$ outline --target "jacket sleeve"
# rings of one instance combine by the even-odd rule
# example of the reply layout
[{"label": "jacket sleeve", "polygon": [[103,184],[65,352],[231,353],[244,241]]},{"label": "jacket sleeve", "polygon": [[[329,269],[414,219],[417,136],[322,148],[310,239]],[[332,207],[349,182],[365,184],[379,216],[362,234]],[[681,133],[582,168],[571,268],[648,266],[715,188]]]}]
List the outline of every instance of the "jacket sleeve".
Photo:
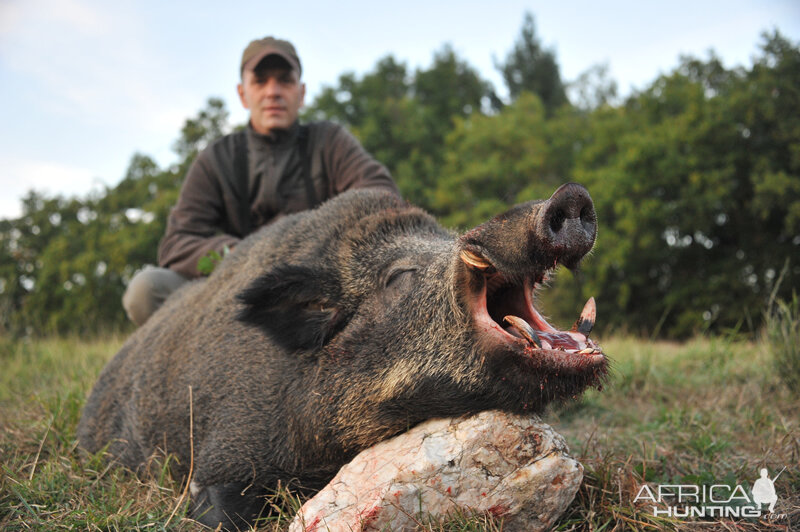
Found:
[{"label": "jacket sleeve", "polygon": [[201,153],[190,167],[181,189],[177,203],[171,211],[168,219],[166,232],[159,245],[158,260],[160,266],[171,269],[188,278],[196,278],[202,275],[197,269],[198,260],[214,249],[221,254],[225,246],[231,247],[240,241],[238,237],[224,233],[226,211],[220,183],[204,153]]},{"label": "jacket sleeve", "polygon": [[323,157],[323,163],[327,167],[331,182],[333,195],[335,195],[352,188],[382,188],[399,196],[400,194],[387,168],[376,160],[367,152],[356,138],[343,127],[334,125],[329,133],[330,137],[324,148]]}]

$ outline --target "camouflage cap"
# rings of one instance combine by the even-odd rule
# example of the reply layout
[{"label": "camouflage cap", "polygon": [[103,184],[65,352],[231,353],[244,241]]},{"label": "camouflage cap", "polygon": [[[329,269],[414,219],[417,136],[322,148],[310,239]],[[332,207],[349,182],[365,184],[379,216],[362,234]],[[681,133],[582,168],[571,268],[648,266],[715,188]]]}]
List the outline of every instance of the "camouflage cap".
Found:
[{"label": "camouflage cap", "polygon": [[287,61],[291,68],[297,71],[298,75],[302,75],[302,70],[299,58],[294,47],[290,42],[272,37],[267,37],[251,41],[243,53],[241,63],[240,74],[243,74],[245,70],[253,70],[258,64],[263,59],[269,55],[277,55]]}]

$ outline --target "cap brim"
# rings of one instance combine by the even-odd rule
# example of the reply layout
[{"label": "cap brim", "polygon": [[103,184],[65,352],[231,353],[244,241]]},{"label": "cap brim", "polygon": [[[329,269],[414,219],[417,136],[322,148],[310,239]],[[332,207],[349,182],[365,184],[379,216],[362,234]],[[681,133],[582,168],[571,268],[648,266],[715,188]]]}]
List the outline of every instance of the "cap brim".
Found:
[{"label": "cap brim", "polygon": [[242,72],[255,70],[256,66],[267,57],[273,55],[277,56],[284,60],[292,69],[300,73],[300,68],[297,62],[289,55],[277,49],[271,48],[265,50],[251,58],[242,68]]}]

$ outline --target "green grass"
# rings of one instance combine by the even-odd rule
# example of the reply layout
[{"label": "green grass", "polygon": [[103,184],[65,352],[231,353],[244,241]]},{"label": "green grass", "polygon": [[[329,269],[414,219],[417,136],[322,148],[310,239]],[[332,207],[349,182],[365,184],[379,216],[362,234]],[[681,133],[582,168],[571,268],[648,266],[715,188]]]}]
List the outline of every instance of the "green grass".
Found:
[{"label": "green grass", "polygon": [[[577,497],[557,526],[559,530],[622,530],[699,529],[694,525],[653,517],[646,506],[632,503],[643,482],[699,484],[724,483],[751,486],[762,466],[774,473],[788,466],[775,485],[780,498],[777,510],[788,515],[770,530],[788,530],[789,523],[800,527],[800,399],[792,394],[776,369],[767,342],[755,343],[700,338],[684,344],[650,343],[623,337],[603,341],[604,350],[614,358],[614,371],[602,392],[590,391],[581,401],[550,411],[545,419],[566,437],[572,452],[585,466],[585,478]],[[147,474],[137,476],[120,468],[108,467],[102,456],[85,456],[75,445],[75,430],[84,400],[100,369],[122,343],[121,337],[101,340],[58,339],[14,342],[0,339],[0,530],[200,530],[204,529],[185,517],[184,487],[169,476],[169,457],[160,457]],[[503,531],[503,522],[483,516],[457,515],[448,520],[420,525],[424,531]],[[277,497],[274,511],[261,523],[262,530],[285,530],[299,502],[284,494]],[[768,522],[741,521],[705,523],[701,530],[766,530]]]},{"label": "green grass", "polygon": [[[577,498],[561,521],[560,530],[595,530],[630,529],[641,530],[676,529],[696,530],[699,525],[654,518],[646,504],[636,506],[632,503],[645,480],[651,484],[740,485],[749,490],[762,467],[767,467],[773,476],[784,466],[788,467],[775,484],[781,506],[775,509],[787,517],[772,524],[800,526],[800,402],[789,391],[774,368],[767,344],[700,338],[684,344],[648,343],[622,338],[604,342],[604,350],[616,358],[611,382],[602,392],[590,391],[581,402],[551,412],[546,420],[565,436],[573,453],[586,466],[586,477]],[[769,525],[766,521],[730,520],[702,524],[702,530],[759,530]]]},{"label": "green grass", "polygon": [[794,293],[792,299],[788,302],[780,300],[774,301],[770,305],[765,317],[764,340],[770,347],[774,368],[781,376],[786,385],[796,396],[800,398],[800,299]]},{"label": "green grass", "polygon": [[105,530],[161,529],[168,525],[177,530],[191,530],[192,524],[182,519],[184,507],[178,507],[180,489],[168,474],[168,460],[160,467],[155,467],[149,476],[140,478],[120,468],[109,467],[100,456],[86,457],[75,447],[75,431],[85,396],[103,365],[122,343],[119,339],[85,342],[76,339],[13,343],[0,339],[0,364],[4,368],[0,378],[0,465],[0,530],[52,529]]}]

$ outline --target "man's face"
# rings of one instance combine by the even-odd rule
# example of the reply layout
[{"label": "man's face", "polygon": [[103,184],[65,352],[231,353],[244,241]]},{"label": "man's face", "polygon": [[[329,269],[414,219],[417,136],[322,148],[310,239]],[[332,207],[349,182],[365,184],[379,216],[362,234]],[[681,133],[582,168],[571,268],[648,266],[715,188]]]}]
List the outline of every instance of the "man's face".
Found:
[{"label": "man's face", "polygon": [[250,119],[253,129],[260,134],[267,134],[276,129],[287,129],[294,123],[304,102],[305,86],[299,79],[298,74],[288,66],[274,61],[264,60],[253,71],[244,71],[242,83],[236,86],[244,109],[250,109]]}]

